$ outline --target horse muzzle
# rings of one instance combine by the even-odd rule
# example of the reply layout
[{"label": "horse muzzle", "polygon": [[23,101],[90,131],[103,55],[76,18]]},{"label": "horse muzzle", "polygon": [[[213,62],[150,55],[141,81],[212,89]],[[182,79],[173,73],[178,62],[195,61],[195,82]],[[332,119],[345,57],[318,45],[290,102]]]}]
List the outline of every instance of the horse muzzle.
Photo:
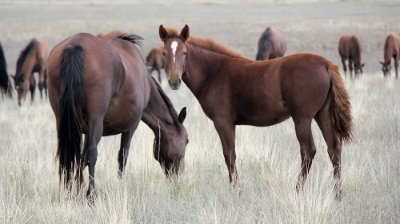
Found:
[{"label": "horse muzzle", "polygon": [[180,87],[182,80],[181,82],[181,78],[180,80],[179,78],[177,82],[173,82],[169,79],[168,81],[169,85],[172,90],[178,90]]}]

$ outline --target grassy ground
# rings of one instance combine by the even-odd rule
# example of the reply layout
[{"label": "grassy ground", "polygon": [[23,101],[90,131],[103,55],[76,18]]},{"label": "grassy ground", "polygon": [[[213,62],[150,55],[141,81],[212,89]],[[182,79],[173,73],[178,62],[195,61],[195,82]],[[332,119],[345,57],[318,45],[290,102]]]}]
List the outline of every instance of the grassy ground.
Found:
[{"label": "grassy ground", "polygon": [[55,157],[56,143],[55,121],[48,100],[41,100],[37,97],[35,103],[25,102],[20,109],[15,99],[2,99],[0,103],[0,222],[7,223],[258,223],[400,223],[400,140],[399,105],[400,87],[399,80],[383,78],[377,60],[381,59],[384,38],[387,33],[398,28],[398,3],[346,3],[278,4],[245,3],[225,4],[190,4],[176,5],[154,4],[119,6],[92,5],[78,6],[0,5],[0,22],[1,40],[9,65],[9,70],[13,74],[17,55],[29,37],[38,36],[47,40],[52,46],[71,34],[82,31],[96,34],[114,29],[132,31],[145,37],[143,50],[144,54],[152,47],[160,44],[156,31],[160,24],[181,27],[188,22],[193,34],[213,37],[241,51],[249,58],[255,57],[257,38],[269,23],[286,31],[289,42],[288,53],[306,51],[320,54],[339,64],[336,47],[340,34],[350,32],[363,34],[362,41],[367,72],[361,79],[355,80],[346,79],[346,85],[350,93],[355,125],[355,141],[343,147],[343,199],[340,203],[334,199],[332,169],[323,139],[317,126],[313,123],[313,131],[318,151],[302,196],[295,195],[295,186],[300,167],[300,155],[292,120],[269,128],[238,127],[236,141],[241,189],[231,189],[228,183],[228,176],[218,136],[210,120],[205,117],[196,99],[184,85],[179,91],[171,91],[164,82],[163,86],[178,110],[185,106],[189,109],[185,123],[190,139],[186,156],[186,172],[180,178],[166,179],[159,165],[152,157],[152,133],[148,127],[141,123],[134,137],[126,171],[123,180],[117,178],[117,156],[119,145],[119,136],[103,138],[99,145],[99,157],[96,167],[97,188],[98,198],[94,207],[87,206],[84,193],[71,200],[59,186]]}]

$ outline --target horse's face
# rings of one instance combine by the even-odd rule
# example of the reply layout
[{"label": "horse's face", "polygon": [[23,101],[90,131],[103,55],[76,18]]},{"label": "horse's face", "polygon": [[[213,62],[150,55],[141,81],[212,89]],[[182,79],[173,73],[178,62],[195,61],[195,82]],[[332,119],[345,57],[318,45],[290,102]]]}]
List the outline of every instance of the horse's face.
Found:
[{"label": "horse's face", "polygon": [[186,116],[186,108],[183,108],[179,115],[179,121],[180,131],[178,131],[176,127],[168,128],[164,128],[161,126],[154,142],[153,151],[155,159],[160,162],[160,164],[163,168],[166,175],[168,176],[171,174],[178,174],[179,172],[184,170],[184,158],[187,145],[189,141],[187,132],[185,128],[182,124]]},{"label": "horse's face", "polygon": [[363,74],[363,68],[365,64],[366,63],[359,64],[361,63],[355,63],[354,68],[355,66],[355,73],[356,75]]},{"label": "horse's face", "polygon": [[18,100],[18,104],[21,105],[21,99],[25,98],[27,93],[29,90],[29,83],[24,81],[26,80],[25,79],[23,74],[21,74],[17,77],[18,76],[12,76],[12,77],[14,81],[14,85],[17,92]]},{"label": "horse's face", "polygon": [[389,75],[390,75],[391,71],[390,61],[386,62],[388,63],[384,62],[380,62],[382,65],[382,69],[384,76],[385,77]]},{"label": "horse's face", "polygon": [[172,90],[176,90],[180,88],[182,75],[185,71],[186,50],[187,51],[185,43],[189,36],[189,28],[186,24],[182,30],[179,36],[171,36],[165,28],[161,25],[159,30],[159,34],[161,39],[164,43],[164,48],[162,53],[164,57],[165,63],[165,70],[167,74],[168,78],[168,82]]}]

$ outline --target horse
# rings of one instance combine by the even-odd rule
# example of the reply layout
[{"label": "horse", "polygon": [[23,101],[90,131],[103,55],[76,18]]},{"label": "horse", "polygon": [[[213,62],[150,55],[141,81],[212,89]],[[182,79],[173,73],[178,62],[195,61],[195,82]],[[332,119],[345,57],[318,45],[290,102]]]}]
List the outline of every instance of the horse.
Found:
[{"label": "horse", "polygon": [[400,33],[392,32],[386,38],[384,48],[384,62],[379,61],[382,65],[382,69],[384,76],[384,77],[388,77],[390,75],[391,71],[391,58],[393,57],[394,61],[394,65],[396,76],[396,80],[398,77],[398,69],[400,57]]},{"label": "horse", "polygon": [[21,99],[25,99],[27,92],[30,91],[31,95],[31,103],[34,99],[35,90],[36,86],[36,81],[33,74],[38,71],[39,77],[39,87],[41,99],[44,97],[42,93],[43,89],[47,97],[47,63],[49,52],[49,47],[46,41],[34,38],[28,42],[28,43],[24,49],[21,52],[17,61],[16,68],[16,72],[15,76],[11,76],[14,80],[15,89],[17,90],[18,100],[18,105],[21,106]]},{"label": "horse", "polygon": [[186,24],[180,32],[173,28],[166,29],[160,24],[159,31],[159,36],[164,45],[164,52],[166,63],[166,71],[171,89],[178,90],[182,80],[198,100],[206,116],[213,121],[214,126],[221,140],[223,153],[229,174],[229,180],[234,187],[238,186],[238,174],[236,166],[235,139],[235,129],[237,125],[248,125],[262,127],[275,125],[291,117],[293,119],[297,138],[300,145],[301,163],[301,172],[298,177],[296,188],[298,193],[302,189],[312,164],[316,149],[312,136],[311,123],[314,118],[320,128],[328,148],[328,152],[332,165],[337,199],[341,199],[341,158],[342,144],[351,141],[353,137],[352,131],[353,125],[349,95],[336,65],[321,56],[307,53],[291,55],[266,61],[255,61],[244,58],[242,54],[214,40],[190,35],[189,28]]},{"label": "horse", "polygon": [[[188,137],[187,131],[183,125],[186,115],[186,108],[182,109],[178,116],[170,100],[157,83],[148,72],[144,59],[136,45],[141,45],[142,38],[137,35],[114,31],[100,37],[85,33],[78,33],[62,41],[53,48],[49,56],[48,73],[49,100],[56,119],[58,142],[57,156],[59,163],[59,170],[60,182],[64,178],[64,187],[70,190],[73,171],[75,171],[75,179],[78,183],[78,190],[83,182],[83,177],[82,173],[85,167],[89,166],[89,185],[87,193],[88,202],[93,202],[95,194],[95,166],[98,154],[97,146],[102,136],[122,134],[118,156],[119,169],[118,173],[121,178],[126,164],[132,137],[141,119],[153,132],[155,137],[153,151],[154,157],[160,164],[167,176],[177,174],[184,169],[184,158]],[[82,152],[82,134],[85,135]]]},{"label": "horse", "polygon": [[352,77],[353,69],[353,63],[354,65],[354,77],[358,76],[358,75],[363,73],[363,68],[365,64],[361,62],[361,54],[362,50],[361,45],[358,38],[354,35],[350,36],[351,35],[345,35],[340,38],[338,48],[339,54],[341,58],[342,63],[345,74],[346,76],[346,66],[345,61],[348,60],[348,65],[350,72],[350,77]]},{"label": "horse", "polygon": [[146,59],[147,65],[151,67],[150,74],[154,71],[157,71],[158,75],[158,80],[160,84],[161,82],[161,74],[160,70],[165,68],[165,64],[163,55],[162,54],[163,47],[158,47],[160,48],[152,48],[148,54],[147,53]]},{"label": "horse", "polygon": [[287,43],[286,36],[283,31],[277,28],[275,28],[267,27],[266,29],[261,35],[258,42],[258,51],[256,56],[256,60],[266,60],[284,56],[285,53],[287,48]]},{"label": "horse", "polygon": [[2,96],[6,95],[11,98],[13,93],[12,92],[12,86],[7,70],[7,65],[3,49],[1,43],[0,44],[0,90],[2,94]]}]

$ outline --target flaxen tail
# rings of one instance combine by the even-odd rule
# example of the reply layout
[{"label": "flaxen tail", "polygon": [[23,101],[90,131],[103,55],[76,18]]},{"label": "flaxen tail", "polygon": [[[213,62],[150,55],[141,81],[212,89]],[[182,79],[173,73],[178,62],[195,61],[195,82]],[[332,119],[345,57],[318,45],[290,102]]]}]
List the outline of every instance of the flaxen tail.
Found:
[{"label": "flaxen tail", "polygon": [[334,127],[339,139],[340,143],[346,143],[351,141],[353,137],[353,126],[351,108],[350,98],[345,86],[344,82],[339,72],[338,67],[330,62],[328,62],[327,68],[331,78],[332,85],[332,89],[333,101],[331,106],[333,117]]},{"label": "flaxen tail", "polygon": [[70,181],[77,164],[79,167],[82,141],[82,133],[80,123],[83,114],[82,109],[84,101],[83,71],[84,53],[84,49],[80,46],[67,46],[64,50],[61,56],[61,70],[60,74],[61,78],[61,88],[59,100],[60,112],[60,118],[58,128],[58,147],[57,156],[59,160],[59,168],[60,180],[64,177],[64,184],[66,187],[70,186]]}]

